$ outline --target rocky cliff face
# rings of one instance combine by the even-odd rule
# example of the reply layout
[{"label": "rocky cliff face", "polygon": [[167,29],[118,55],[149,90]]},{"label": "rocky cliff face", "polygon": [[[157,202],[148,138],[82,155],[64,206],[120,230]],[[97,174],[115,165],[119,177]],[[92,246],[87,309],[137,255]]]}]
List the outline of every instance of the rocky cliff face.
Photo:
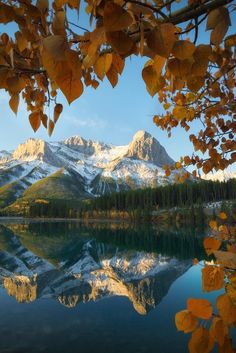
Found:
[{"label": "rocky cliff face", "polygon": [[60,161],[57,157],[52,151],[50,147],[50,144],[42,140],[38,139],[29,139],[24,143],[20,144],[14,152],[13,154],[13,158],[14,160],[25,161],[29,162],[37,160],[38,161],[49,163],[51,165],[60,167]]},{"label": "rocky cliff face", "polygon": [[126,157],[135,159],[142,160],[155,164],[157,166],[161,167],[164,165],[174,165],[174,160],[170,158],[166,151],[155,138],[145,131],[142,130],[137,132],[134,136],[132,141],[129,145]]}]

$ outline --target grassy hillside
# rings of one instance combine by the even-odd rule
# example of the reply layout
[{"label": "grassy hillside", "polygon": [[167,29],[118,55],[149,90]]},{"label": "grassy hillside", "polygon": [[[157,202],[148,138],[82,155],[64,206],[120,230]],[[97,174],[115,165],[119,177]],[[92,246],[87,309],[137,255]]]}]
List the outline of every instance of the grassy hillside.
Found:
[{"label": "grassy hillside", "polygon": [[0,187],[0,208],[4,208],[14,202],[18,197],[22,195],[24,191],[24,187],[22,186],[21,182],[17,181],[9,184],[3,185],[5,186]]}]

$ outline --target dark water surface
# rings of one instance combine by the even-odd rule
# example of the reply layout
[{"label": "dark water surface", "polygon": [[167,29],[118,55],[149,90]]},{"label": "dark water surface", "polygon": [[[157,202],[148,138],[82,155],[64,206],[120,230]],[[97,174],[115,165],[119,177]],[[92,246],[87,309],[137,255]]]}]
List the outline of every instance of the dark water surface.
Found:
[{"label": "dark water surface", "polygon": [[193,257],[201,259],[205,257],[202,247],[202,233],[193,234],[193,230],[179,231],[165,231],[143,226],[133,228],[129,226],[93,224],[86,227],[76,223],[57,222],[44,223],[6,224],[0,225],[0,353],[36,353],[40,352],[51,353],[158,353],[181,353],[188,352],[187,345],[189,336],[176,331],[174,320],[175,313],[185,308],[187,297],[202,297],[214,301],[219,292],[208,295],[201,292],[201,266],[191,266]]}]

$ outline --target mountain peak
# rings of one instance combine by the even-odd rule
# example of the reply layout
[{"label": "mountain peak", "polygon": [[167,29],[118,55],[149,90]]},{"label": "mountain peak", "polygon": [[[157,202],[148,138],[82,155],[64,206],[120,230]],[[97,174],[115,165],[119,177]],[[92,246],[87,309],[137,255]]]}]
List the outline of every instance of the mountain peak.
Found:
[{"label": "mountain peak", "polygon": [[13,154],[13,159],[27,160],[29,161],[37,159],[42,159],[45,153],[46,147],[46,142],[40,139],[29,138],[26,142],[25,142],[19,145],[16,149]]},{"label": "mountain peak", "polygon": [[133,137],[133,141],[135,140],[146,139],[152,137],[151,134],[144,130],[140,130],[136,132]]},{"label": "mountain peak", "polygon": [[169,165],[173,165],[174,162],[167,153],[164,147],[149,133],[144,130],[139,130],[133,137],[133,139],[129,146],[126,157],[134,159],[143,160],[154,164],[159,167],[161,167],[165,164]]}]

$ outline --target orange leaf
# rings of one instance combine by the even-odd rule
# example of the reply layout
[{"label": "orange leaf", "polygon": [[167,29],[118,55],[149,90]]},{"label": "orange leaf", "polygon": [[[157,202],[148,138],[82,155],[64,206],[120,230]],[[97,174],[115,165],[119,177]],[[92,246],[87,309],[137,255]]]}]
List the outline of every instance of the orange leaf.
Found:
[{"label": "orange leaf", "polygon": [[13,94],[10,99],[9,101],[9,105],[14,113],[17,114],[19,102],[19,95],[17,94]]},{"label": "orange leaf", "polygon": [[228,328],[224,325],[223,320],[218,317],[214,317],[210,328],[210,333],[214,340],[219,343],[220,346],[222,346],[224,342],[225,337],[228,333]]},{"label": "orange leaf", "polygon": [[115,31],[119,31],[127,28],[132,24],[133,20],[131,15],[119,5],[110,1],[105,3],[103,18],[104,26],[106,31],[110,32]]},{"label": "orange leaf", "polygon": [[202,285],[203,291],[208,292],[221,289],[224,285],[224,271],[221,267],[210,265],[205,265],[205,266],[202,270]]},{"label": "orange leaf", "polygon": [[107,41],[118,54],[126,56],[131,54],[134,50],[136,47],[134,41],[124,32],[120,31],[117,31],[113,32],[107,32],[106,35]]},{"label": "orange leaf", "polygon": [[194,331],[198,325],[198,319],[194,316],[187,310],[185,310],[178,312],[175,316],[175,322],[176,326],[179,331],[184,331],[184,333],[188,333]]},{"label": "orange leaf", "polygon": [[221,317],[224,323],[224,324],[229,325],[233,324],[236,320],[236,304],[235,306],[230,298],[227,294],[223,294],[217,298],[216,304],[219,314]]},{"label": "orange leaf", "polygon": [[167,58],[170,54],[172,50],[174,44],[177,39],[176,34],[176,29],[174,25],[170,23],[164,23],[166,24],[161,24],[154,28],[147,37],[147,44],[150,49],[155,53],[163,57]]},{"label": "orange leaf", "polygon": [[212,307],[211,303],[208,300],[204,299],[199,299],[189,298],[187,302],[187,309],[195,316],[202,319],[206,319],[207,320],[211,318],[213,310]]},{"label": "orange leaf", "polygon": [[220,212],[218,215],[219,218],[223,220],[227,219],[227,216],[225,212]]},{"label": "orange leaf", "polygon": [[54,121],[55,125],[57,121],[58,121],[59,117],[63,110],[63,108],[62,104],[56,104],[54,108]]},{"label": "orange leaf", "polygon": [[48,118],[46,114],[42,114],[41,117],[41,121],[44,127],[47,128],[47,124]]},{"label": "orange leaf", "polygon": [[218,229],[217,224],[217,222],[213,220],[212,219],[209,223],[210,228],[214,230],[217,230]]},{"label": "orange leaf", "polygon": [[114,67],[113,63],[106,75],[109,81],[113,88],[115,87],[118,81],[118,74],[115,68]]},{"label": "orange leaf", "polygon": [[98,77],[99,77],[102,81],[104,77],[109,70],[112,64],[112,58],[113,58],[111,53],[106,53],[108,54],[104,54],[100,56],[99,56],[98,60],[95,62],[94,67],[94,71]]},{"label": "orange leaf", "polygon": [[190,340],[188,345],[189,351],[191,353],[209,353],[212,349],[214,345],[214,341],[209,333],[210,332],[206,329],[202,327],[198,327],[193,333]]},{"label": "orange leaf", "polygon": [[209,255],[213,253],[214,250],[218,250],[220,248],[221,244],[221,240],[217,239],[213,237],[207,237],[206,239],[205,237],[203,244],[207,254]]},{"label": "orange leaf", "polygon": [[213,253],[217,260],[217,262],[225,267],[236,270],[236,254],[232,252],[226,251],[214,251]]},{"label": "orange leaf", "polygon": [[34,112],[29,115],[29,119],[31,126],[35,133],[39,128],[41,123],[41,116],[40,112]]},{"label": "orange leaf", "polygon": [[195,50],[195,45],[192,43],[186,40],[178,40],[180,41],[176,41],[173,48],[172,53],[175,57],[181,60],[183,60],[188,58],[192,56]]}]

